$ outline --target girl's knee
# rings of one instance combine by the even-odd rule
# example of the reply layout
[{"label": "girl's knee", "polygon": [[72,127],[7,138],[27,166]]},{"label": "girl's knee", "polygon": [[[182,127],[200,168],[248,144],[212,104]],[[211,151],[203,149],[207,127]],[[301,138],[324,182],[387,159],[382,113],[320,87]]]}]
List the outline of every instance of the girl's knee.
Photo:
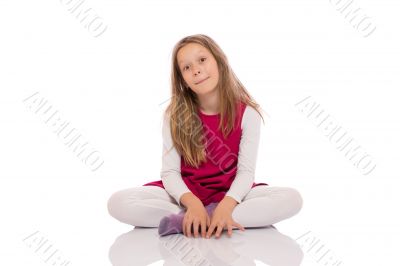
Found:
[{"label": "girl's knee", "polygon": [[131,189],[125,189],[113,193],[110,197],[107,203],[107,206],[109,214],[113,217],[119,220],[120,220],[120,218],[126,214],[126,208],[129,203],[131,203],[136,200],[135,193],[136,192]]},{"label": "girl's knee", "polygon": [[291,206],[291,209],[293,213],[292,215],[296,214],[302,209],[303,203],[303,199],[299,191],[293,188],[286,188],[286,198],[288,202],[288,206]]},{"label": "girl's knee", "polygon": [[112,217],[116,218],[120,216],[119,214],[121,209],[121,205],[122,205],[124,201],[124,197],[123,193],[120,192],[122,191],[117,191],[119,192],[114,192],[108,200],[107,204],[107,208],[109,213]]}]

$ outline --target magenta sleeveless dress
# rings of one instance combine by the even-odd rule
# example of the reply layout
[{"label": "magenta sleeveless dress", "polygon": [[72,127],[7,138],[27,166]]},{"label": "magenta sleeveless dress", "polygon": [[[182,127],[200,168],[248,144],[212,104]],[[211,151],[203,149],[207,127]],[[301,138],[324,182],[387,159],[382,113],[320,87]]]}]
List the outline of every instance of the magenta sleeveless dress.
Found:
[{"label": "magenta sleeveless dress", "polygon": [[[183,180],[192,193],[200,199],[205,206],[213,202],[220,202],[224,197],[235,178],[237,169],[240,140],[242,132],[241,125],[243,114],[246,107],[245,103],[240,102],[237,106],[236,121],[235,126],[225,140],[222,133],[218,130],[218,126],[220,118],[220,114],[212,115],[207,115],[198,110],[198,114],[203,124],[203,131],[207,142],[206,146],[207,162],[203,162],[197,169],[186,164],[181,155],[181,175]],[[158,186],[165,189],[161,180],[145,183],[143,186]],[[261,185],[269,185],[266,183],[257,183],[253,182],[252,188]]]}]

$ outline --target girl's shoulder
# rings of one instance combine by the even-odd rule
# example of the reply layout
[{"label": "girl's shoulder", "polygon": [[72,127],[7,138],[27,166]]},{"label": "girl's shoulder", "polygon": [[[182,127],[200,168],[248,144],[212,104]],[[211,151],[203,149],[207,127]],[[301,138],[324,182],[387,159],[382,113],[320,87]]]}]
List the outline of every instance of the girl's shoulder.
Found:
[{"label": "girl's shoulder", "polygon": [[260,123],[262,118],[259,112],[254,107],[250,105],[246,105],[242,116],[242,126],[246,125],[248,126],[252,126],[256,125]]},{"label": "girl's shoulder", "polygon": [[243,102],[240,102],[240,106],[239,110],[241,110],[243,115],[246,114],[252,114],[250,115],[258,114],[257,110],[252,106]]}]

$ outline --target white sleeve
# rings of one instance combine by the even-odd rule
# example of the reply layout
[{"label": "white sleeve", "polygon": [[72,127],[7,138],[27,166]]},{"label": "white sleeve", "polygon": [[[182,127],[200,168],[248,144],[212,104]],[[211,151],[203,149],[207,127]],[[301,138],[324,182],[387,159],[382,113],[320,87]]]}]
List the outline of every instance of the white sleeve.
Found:
[{"label": "white sleeve", "polygon": [[260,135],[261,116],[259,114],[252,106],[246,106],[242,119],[242,134],[240,142],[238,157],[238,163],[236,176],[225,196],[229,196],[235,199],[240,204],[242,200],[250,190],[255,179],[255,171]]},{"label": "white sleeve", "polygon": [[190,190],[184,182],[181,175],[181,158],[173,144],[170,131],[169,118],[168,116],[164,115],[162,130],[163,146],[162,164],[162,168],[160,174],[163,185],[168,194],[174,198],[181,207],[180,199],[183,194],[187,192],[191,192]]}]

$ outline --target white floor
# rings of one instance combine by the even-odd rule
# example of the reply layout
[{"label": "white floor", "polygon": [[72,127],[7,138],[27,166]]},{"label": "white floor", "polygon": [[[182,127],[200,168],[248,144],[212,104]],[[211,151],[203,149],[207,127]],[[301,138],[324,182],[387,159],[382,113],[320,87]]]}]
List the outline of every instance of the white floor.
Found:
[{"label": "white floor", "polygon": [[[1,248],[0,265],[206,265],[363,265],[399,265],[397,254],[400,234],[399,223],[383,215],[392,206],[379,204],[395,197],[395,189],[386,188],[385,194],[379,190],[373,195],[365,185],[365,193],[370,195],[370,203],[365,206],[359,205],[363,200],[363,191],[346,205],[336,199],[321,197],[318,203],[313,199],[325,193],[314,189],[320,185],[314,182],[309,191],[300,188],[304,196],[304,207],[298,215],[290,219],[275,224],[276,229],[271,227],[248,229],[244,232],[235,230],[231,239],[225,234],[219,239],[202,239],[188,238],[182,235],[172,235],[165,237],[158,237],[156,228],[136,228],[119,222],[108,215],[106,204],[109,195],[120,187],[121,182],[102,179],[95,179],[83,176],[75,179],[1,179]],[[345,194],[353,188],[341,189]],[[367,215],[371,219],[361,222]]]}]

